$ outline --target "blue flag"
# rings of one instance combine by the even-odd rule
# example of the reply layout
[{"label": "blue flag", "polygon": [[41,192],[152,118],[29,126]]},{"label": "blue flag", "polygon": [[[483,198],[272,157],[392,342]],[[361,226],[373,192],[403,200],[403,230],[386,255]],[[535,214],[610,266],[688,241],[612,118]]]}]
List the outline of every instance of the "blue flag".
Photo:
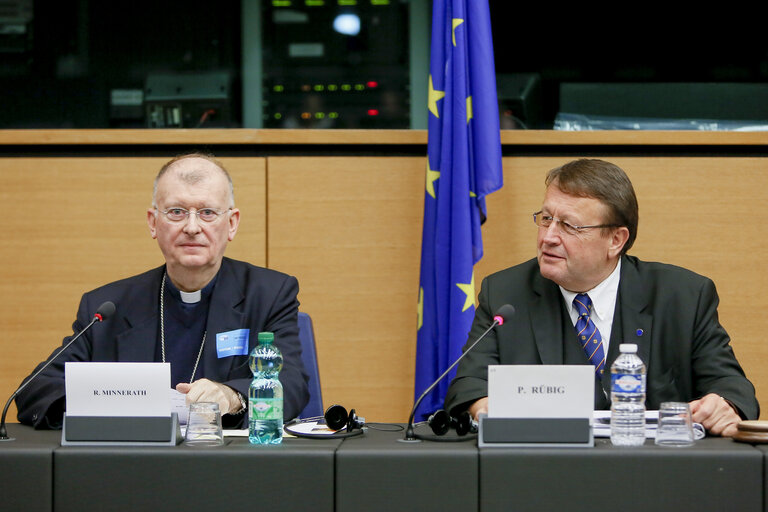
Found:
[{"label": "blue flag", "polygon": [[[503,185],[498,110],[489,8],[486,0],[434,0],[433,12],[428,105],[429,112],[428,151],[420,279],[415,389],[416,399],[460,356],[474,317],[475,285],[473,266],[482,258],[483,250],[480,226],[486,217],[485,196]],[[421,403],[415,417],[422,418],[441,407],[452,375],[447,377]]]}]

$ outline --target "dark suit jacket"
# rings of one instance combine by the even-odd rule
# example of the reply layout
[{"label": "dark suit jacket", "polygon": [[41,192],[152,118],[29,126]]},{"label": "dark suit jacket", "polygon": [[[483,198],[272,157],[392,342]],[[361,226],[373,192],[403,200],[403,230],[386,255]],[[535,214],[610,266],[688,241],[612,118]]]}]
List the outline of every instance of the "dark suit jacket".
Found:
[{"label": "dark suit jacket", "polygon": [[[717,307],[719,300],[712,280],[679,267],[659,263],[643,262],[632,256],[623,256],[616,307],[606,364],[608,369],[619,354],[619,343],[634,343],[638,345],[638,354],[647,366],[647,408],[656,410],[663,401],[691,401],[712,392],[721,395],[736,406],[744,418],[758,418],[759,408],[753,386],[746,378],[730,347],[730,339],[718,320]],[[478,306],[469,339],[474,341],[492,322],[492,315],[501,305],[510,304],[517,310],[513,317],[488,335],[460,364],[446,395],[446,409],[456,414],[487,394],[487,366],[493,364],[590,364],[578,342],[558,286],[540,275],[538,262],[534,259],[489,276],[483,281]],[[596,384],[595,407],[602,410],[610,407],[610,378],[608,371]]]},{"label": "dark suit jacket", "polygon": [[[302,363],[300,341],[298,335],[298,282],[294,277],[224,257],[213,292],[207,322],[207,337],[201,361],[205,378],[228,385],[247,397],[249,385],[253,377],[248,365],[248,356],[217,357],[215,334],[245,328],[250,329],[249,352],[257,343],[258,331],[275,332],[275,344],[282,352],[284,364],[279,377],[284,389],[284,415],[286,419],[297,417],[308,400],[307,376]],[[129,362],[151,362],[155,360],[156,345],[159,341],[159,290],[165,267],[161,266],[143,274],[106,285],[83,295],[73,328],[75,334],[89,323],[99,305],[109,300],[117,306],[113,317],[93,326],[33,382],[16,397],[19,422],[40,428],[57,427],[61,425],[65,394],[64,361]],[[227,426],[236,427],[242,424],[245,414],[223,417]]]}]

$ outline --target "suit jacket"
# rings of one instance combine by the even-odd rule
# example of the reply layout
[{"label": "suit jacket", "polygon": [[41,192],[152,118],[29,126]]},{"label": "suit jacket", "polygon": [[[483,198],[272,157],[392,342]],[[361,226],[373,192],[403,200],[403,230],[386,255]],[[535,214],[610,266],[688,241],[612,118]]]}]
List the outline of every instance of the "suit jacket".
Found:
[{"label": "suit jacket", "polygon": [[[656,410],[663,401],[691,401],[712,392],[720,395],[736,406],[744,418],[757,418],[760,412],[754,389],[734,356],[728,335],[718,321],[717,306],[719,301],[714,283],[709,279],[679,267],[659,263],[643,262],[632,256],[622,256],[619,287],[606,364],[608,369],[618,356],[620,343],[638,344],[638,354],[647,366],[647,408]],[[478,307],[468,340],[475,340],[492,322],[492,315],[501,305],[510,304],[517,310],[513,317],[490,333],[460,364],[446,395],[446,409],[456,414],[487,394],[487,366],[493,364],[590,364],[578,341],[558,285],[540,275],[538,261],[534,259],[489,276],[483,280]],[[607,370],[602,379],[596,379],[595,407],[602,410],[610,407],[610,379]]]},{"label": "suit jacket", "polygon": [[[248,365],[248,355],[241,355],[218,358],[215,334],[240,329],[250,329],[249,352],[257,343],[257,333],[261,331],[275,332],[275,344],[282,352],[284,364],[279,377],[284,389],[284,416],[289,419],[298,416],[308,400],[307,376],[302,363],[300,341],[298,335],[298,282],[294,277],[224,257],[212,295],[206,326],[208,335],[201,358],[205,378],[228,385],[247,397],[250,383],[253,377]],[[83,295],[73,328],[75,334],[89,323],[99,305],[108,300],[117,306],[113,317],[95,325],[16,397],[19,422],[41,428],[60,427],[65,404],[64,365],[66,361],[122,362],[155,362],[156,345],[159,341],[159,291],[165,267],[161,266],[140,275],[111,283]],[[224,415],[226,426],[236,427],[242,424],[246,414]],[[72,338],[66,337],[63,344]]]}]

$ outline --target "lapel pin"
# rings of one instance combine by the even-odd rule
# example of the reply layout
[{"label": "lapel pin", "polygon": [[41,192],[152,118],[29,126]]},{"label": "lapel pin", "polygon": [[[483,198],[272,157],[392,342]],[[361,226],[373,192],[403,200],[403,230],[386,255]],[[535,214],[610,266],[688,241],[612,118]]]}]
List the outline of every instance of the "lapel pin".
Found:
[{"label": "lapel pin", "polygon": [[636,335],[639,337],[643,335],[644,333],[643,329],[637,329],[636,331]]}]

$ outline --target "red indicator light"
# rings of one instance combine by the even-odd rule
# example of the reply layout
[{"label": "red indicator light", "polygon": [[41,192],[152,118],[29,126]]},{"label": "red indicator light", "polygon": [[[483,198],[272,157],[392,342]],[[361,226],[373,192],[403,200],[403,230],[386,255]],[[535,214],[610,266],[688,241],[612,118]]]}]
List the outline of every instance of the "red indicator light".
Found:
[{"label": "red indicator light", "polygon": [[379,113],[380,112],[376,109],[369,109],[367,112],[368,115],[371,116],[377,116]]},{"label": "red indicator light", "polygon": [[379,86],[378,82],[374,81],[368,81],[365,85],[369,88],[375,88]]}]

